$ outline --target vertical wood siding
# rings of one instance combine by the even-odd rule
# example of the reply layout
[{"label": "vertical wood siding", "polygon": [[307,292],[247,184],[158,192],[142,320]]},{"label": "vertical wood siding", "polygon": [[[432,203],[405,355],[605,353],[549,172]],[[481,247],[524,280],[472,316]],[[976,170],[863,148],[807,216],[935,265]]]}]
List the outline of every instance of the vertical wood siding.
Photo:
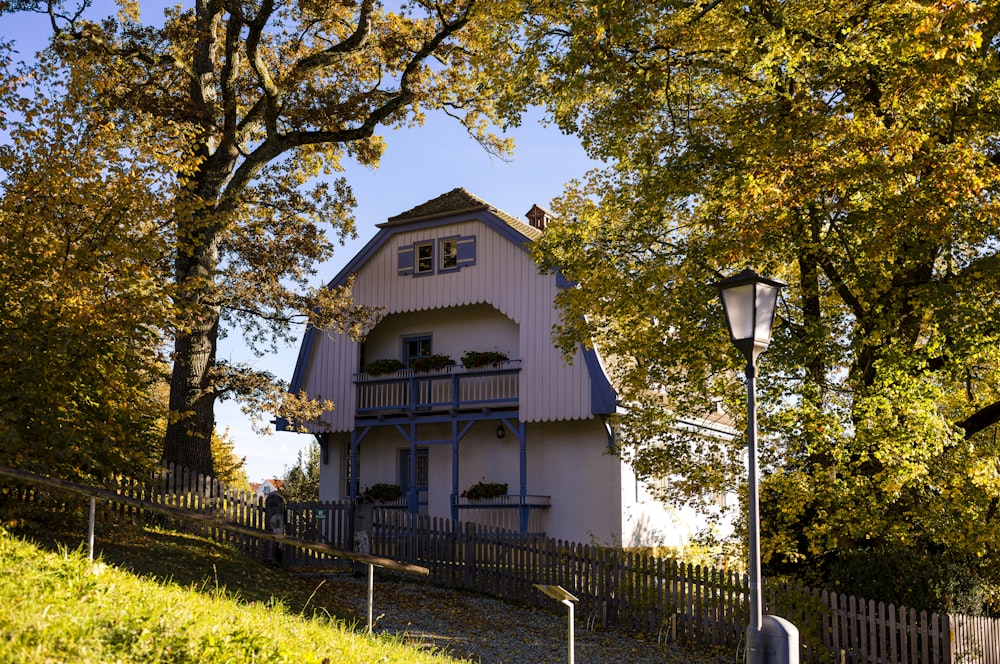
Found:
[{"label": "vertical wood siding", "polygon": [[[519,359],[523,360],[520,381],[520,417],[526,422],[586,419],[592,416],[589,375],[580,351],[568,366],[552,342],[552,330],[559,320],[553,304],[557,289],[555,275],[539,275],[537,267],[524,250],[498,234],[481,222],[472,220],[443,226],[395,234],[360,269],[355,280],[354,297],[357,303],[384,307],[387,314],[432,310],[483,303],[491,305],[519,325]],[[351,375],[358,370],[358,346],[343,335],[319,333],[315,337],[301,387],[309,395],[333,400],[336,409],[325,420],[331,431],[350,431],[354,426],[355,393]],[[454,235],[476,236],[476,264],[451,273],[419,277],[397,275],[397,247]]]}]

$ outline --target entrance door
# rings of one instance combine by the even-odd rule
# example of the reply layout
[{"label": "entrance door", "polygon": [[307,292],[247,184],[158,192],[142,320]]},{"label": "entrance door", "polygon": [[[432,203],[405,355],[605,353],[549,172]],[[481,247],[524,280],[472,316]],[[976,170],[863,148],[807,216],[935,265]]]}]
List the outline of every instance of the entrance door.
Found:
[{"label": "entrance door", "polygon": [[[416,449],[416,485],[418,509],[418,514],[427,514],[428,498],[429,472],[428,450],[426,447]],[[410,448],[400,450],[400,461],[399,465],[400,479],[399,483],[402,488],[404,496],[408,496],[410,485]]]}]

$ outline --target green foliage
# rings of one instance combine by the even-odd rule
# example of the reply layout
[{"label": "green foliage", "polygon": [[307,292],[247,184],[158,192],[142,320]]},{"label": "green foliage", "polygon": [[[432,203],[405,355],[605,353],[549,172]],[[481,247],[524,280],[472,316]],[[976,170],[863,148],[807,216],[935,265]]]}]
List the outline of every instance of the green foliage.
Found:
[{"label": "green foliage", "polygon": [[508,361],[509,357],[504,353],[497,351],[470,351],[465,352],[461,359],[462,366],[466,368],[477,368],[485,366],[499,365],[499,363]]},{"label": "green foliage", "polygon": [[214,432],[212,439],[212,447],[213,463],[215,470],[215,478],[224,484],[249,490],[250,482],[245,469],[245,457],[239,457],[235,452],[235,444],[227,430],[222,433]]},{"label": "green foliage", "polygon": [[433,354],[428,356],[418,357],[412,361],[411,368],[417,372],[427,372],[440,370],[455,365],[454,361],[450,356],[442,354]]},{"label": "green foliage", "polygon": [[[401,640],[390,637],[370,638],[353,633],[344,623],[319,610],[292,614],[287,604],[274,598],[249,603],[220,586],[214,566],[228,564],[233,552],[217,551],[209,557],[197,546],[190,546],[187,557],[175,569],[186,577],[195,567],[204,577],[192,585],[182,585],[165,578],[139,577],[102,562],[90,563],[81,551],[47,552],[0,530],[0,621],[4,626],[4,639],[0,640],[0,660],[29,664],[54,661],[69,661],[91,664],[108,661],[153,663],[200,661],[265,662],[438,662],[453,661],[445,656],[402,645]],[[242,559],[239,577],[259,573],[258,564]],[[274,582],[294,587],[295,582],[286,578]]]},{"label": "green foliage", "polygon": [[[1000,300],[1000,195],[1000,6],[968,0],[927,2],[826,0],[818,3],[547,3],[518,40],[521,50],[495,64],[513,72],[506,103],[544,102],[559,128],[579,135],[591,156],[608,164],[569,188],[552,207],[558,216],[534,250],[541,267],[562,273],[574,286],[557,296],[564,315],[555,337],[564,351],[589,342],[601,349],[628,411],[615,421],[622,453],[643,476],[673,476],[668,497],[681,504],[734,487],[743,474],[745,393],[742,359],[728,341],[719,302],[710,284],[748,265],[789,283],[779,307],[774,341],[761,361],[758,389],[764,482],[764,560],[809,572],[830,552],[907,545],[933,557],[946,550],[995,585],[1000,534],[1000,450],[995,433],[1000,410]],[[732,442],[700,438],[675,423],[713,415],[718,401],[739,433]]]},{"label": "green foliage", "polygon": [[389,502],[397,500],[403,496],[402,489],[399,484],[378,483],[366,488],[361,495],[366,496],[377,502]]},{"label": "green foliage", "polygon": [[980,564],[978,560],[966,560],[947,551],[930,552],[909,546],[880,545],[875,547],[841,551],[831,555],[825,565],[824,579],[832,579],[838,592],[867,598],[872,597],[901,606],[913,607],[943,613],[978,615],[983,612],[986,590],[979,572]]},{"label": "green foliage", "polygon": [[402,370],[406,368],[405,364],[400,360],[392,358],[383,358],[374,360],[365,364],[362,368],[362,372],[371,375],[382,375]]},{"label": "green foliage", "polygon": [[281,489],[281,494],[288,503],[314,502],[319,500],[319,490],[321,466],[321,452],[319,443],[314,441],[307,447],[307,457],[303,459],[303,452],[299,450],[296,465],[287,470],[283,479],[284,483]]},{"label": "green foliage", "polygon": [[506,495],[508,491],[508,484],[484,481],[480,481],[472,485],[467,489],[461,493],[461,497],[467,498],[471,500],[476,500],[494,498]]},{"label": "green foliage", "polygon": [[8,124],[9,139],[0,150],[0,302],[0,344],[5,349],[0,364],[0,463],[73,479],[105,479],[120,473],[140,476],[153,462],[166,415],[165,382],[166,358],[162,352],[163,333],[174,319],[162,253],[168,244],[156,222],[166,206],[155,189],[166,190],[144,158],[127,148],[154,150],[153,146],[120,135],[99,115],[72,116],[73,103],[59,96],[48,97],[51,72],[39,66],[25,84],[38,86],[32,98],[5,99],[0,105],[16,109],[18,116]]}]

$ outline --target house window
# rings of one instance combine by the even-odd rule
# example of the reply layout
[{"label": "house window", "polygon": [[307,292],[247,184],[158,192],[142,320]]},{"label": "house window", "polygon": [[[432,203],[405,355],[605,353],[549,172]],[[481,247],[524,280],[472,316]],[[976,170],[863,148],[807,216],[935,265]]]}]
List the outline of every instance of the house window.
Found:
[{"label": "house window", "polygon": [[[427,448],[418,448],[416,451],[416,487],[417,491],[426,491],[429,486],[429,460]],[[410,449],[402,449],[400,452],[400,463],[399,467],[400,471],[399,484],[403,488],[404,493],[408,491],[410,484],[410,469],[409,465],[410,455]]]},{"label": "house window", "polygon": [[416,264],[415,269],[415,274],[430,274],[434,272],[433,253],[433,242],[427,242],[425,243],[419,243],[415,245]]},{"label": "house window", "polygon": [[432,347],[430,334],[421,336],[403,337],[402,359],[407,367],[411,367],[414,360],[418,358],[430,356]]},{"label": "house window", "polygon": [[[414,243],[399,246],[397,250],[397,276],[424,276],[452,272],[475,265],[476,261],[476,235],[447,237],[435,240],[424,240]],[[435,259],[435,244],[439,258]]]},{"label": "house window", "polygon": [[450,271],[458,269],[458,238],[448,238],[440,241],[440,271]]}]

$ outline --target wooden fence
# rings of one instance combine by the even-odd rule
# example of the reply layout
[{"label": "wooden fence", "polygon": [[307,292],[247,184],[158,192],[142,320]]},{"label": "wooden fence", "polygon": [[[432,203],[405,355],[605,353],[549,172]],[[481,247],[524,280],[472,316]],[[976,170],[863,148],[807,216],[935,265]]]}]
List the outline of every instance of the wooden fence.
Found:
[{"label": "wooden fence", "polygon": [[[534,588],[534,584],[561,585],[581,600],[576,614],[585,627],[618,626],[663,641],[681,640],[740,649],[748,613],[747,584],[744,576],[617,549],[560,541],[427,516],[416,516],[397,509],[374,509],[369,554],[426,568],[433,583],[483,593],[532,606],[552,608],[551,602]],[[765,580],[765,611],[789,619],[800,631],[801,661],[843,664],[1000,664],[1000,619],[932,614],[840,594]],[[178,520],[173,525],[235,546],[253,555],[266,555],[267,541],[251,536],[252,529],[268,532],[263,505],[252,493],[232,489],[210,479],[167,468],[150,483],[122,481],[117,491],[124,497],[151,499],[195,513],[216,517],[210,524]],[[311,503],[286,506],[283,543],[283,563],[294,568],[325,569],[344,559],[335,550],[353,548],[352,506],[344,503]],[[114,507],[119,515],[143,516],[141,507],[125,504]],[[293,542],[322,544],[305,550]],[[241,526],[238,531],[226,529],[225,522]]]}]

